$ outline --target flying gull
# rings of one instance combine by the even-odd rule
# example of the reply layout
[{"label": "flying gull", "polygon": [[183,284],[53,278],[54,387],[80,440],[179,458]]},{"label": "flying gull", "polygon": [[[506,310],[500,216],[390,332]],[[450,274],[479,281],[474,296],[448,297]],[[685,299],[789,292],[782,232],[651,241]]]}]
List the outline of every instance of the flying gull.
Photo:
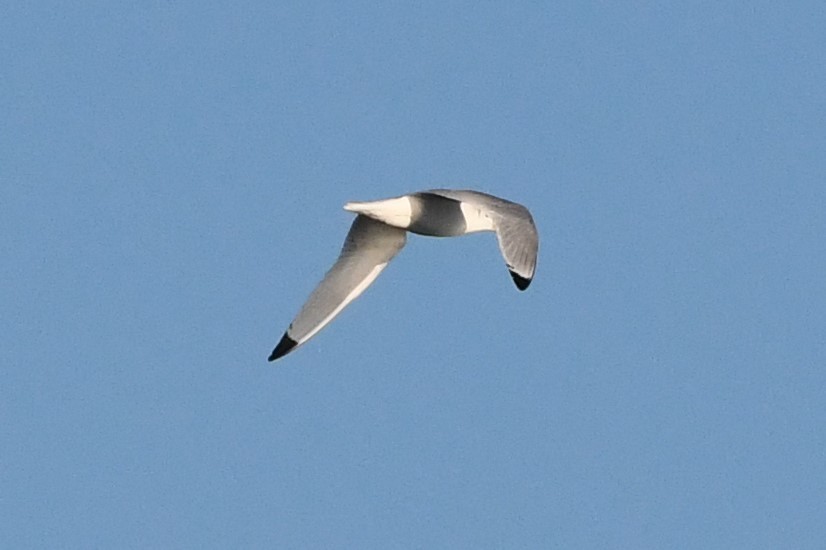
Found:
[{"label": "flying gull", "polygon": [[530,212],[522,205],[477,191],[437,189],[376,201],[346,203],[344,209],[357,214],[347,236],[338,259],[309,297],[269,357],[269,361],[273,361],[289,353],[313,337],[366,289],[404,246],[407,232],[436,237],[453,237],[481,231],[495,231],[499,247],[515,284],[519,290],[526,290],[534,276],[538,249],[538,235]]}]

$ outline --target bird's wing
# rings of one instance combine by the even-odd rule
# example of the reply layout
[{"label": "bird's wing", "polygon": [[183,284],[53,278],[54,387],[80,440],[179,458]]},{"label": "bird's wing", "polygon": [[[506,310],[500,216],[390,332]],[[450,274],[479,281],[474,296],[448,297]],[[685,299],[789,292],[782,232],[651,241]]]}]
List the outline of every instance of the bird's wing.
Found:
[{"label": "bird's wing", "polygon": [[354,221],[347,236],[339,258],[310,296],[291,324],[270,356],[268,361],[273,361],[285,355],[307,341],[337,316],[344,308],[361,294],[377,277],[390,261],[403,247],[406,241],[406,232],[402,229],[396,228],[374,220],[366,216],[358,215]]},{"label": "bird's wing", "polygon": [[493,222],[500,249],[514,282],[519,290],[525,290],[530,284],[535,272],[537,260],[539,242],[537,230],[529,210],[522,205],[480,191],[437,189],[429,192],[476,206],[486,214]]},{"label": "bird's wing", "polygon": [[504,258],[514,282],[519,290],[525,290],[530,284],[535,272],[538,252],[538,232],[529,211],[520,205],[515,205],[520,208],[510,207],[504,212],[494,218],[495,228],[500,250]]}]

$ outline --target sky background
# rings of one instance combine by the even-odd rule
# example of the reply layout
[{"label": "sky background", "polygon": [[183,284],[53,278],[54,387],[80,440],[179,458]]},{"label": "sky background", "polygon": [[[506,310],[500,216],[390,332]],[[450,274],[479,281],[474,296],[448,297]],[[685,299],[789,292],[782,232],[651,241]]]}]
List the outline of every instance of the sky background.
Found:
[{"label": "sky background", "polygon": [[[300,2],[152,2],[18,3],[3,5],[0,29],[0,548],[823,548],[826,533],[826,10],[821,2],[422,2],[416,3]],[[515,290],[491,233],[447,240],[414,237],[372,287],[311,341],[275,364],[265,359],[337,254],[353,217],[341,208],[346,201],[378,199],[435,187],[476,188],[522,203],[531,209],[542,239],[538,272],[526,293]]]}]

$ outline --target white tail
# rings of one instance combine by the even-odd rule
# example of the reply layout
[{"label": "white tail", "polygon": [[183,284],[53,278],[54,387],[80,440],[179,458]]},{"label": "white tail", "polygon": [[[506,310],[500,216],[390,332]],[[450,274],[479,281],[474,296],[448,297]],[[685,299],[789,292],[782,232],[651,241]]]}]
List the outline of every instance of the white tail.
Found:
[{"label": "white tail", "polygon": [[411,223],[413,211],[410,197],[406,196],[396,198],[376,201],[364,202],[349,202],[343,206],[345,210],[365,215],[389,225],[405,229],[409,227]]}]

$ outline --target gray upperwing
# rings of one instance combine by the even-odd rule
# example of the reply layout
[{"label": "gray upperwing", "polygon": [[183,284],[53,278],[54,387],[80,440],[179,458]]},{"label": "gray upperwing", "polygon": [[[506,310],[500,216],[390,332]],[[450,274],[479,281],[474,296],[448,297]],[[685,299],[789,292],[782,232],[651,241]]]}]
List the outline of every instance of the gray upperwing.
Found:
[{"label": "gray upperwing", "polygon": [[530,284],[535,272],[538,252],[538,234],[530,213],[522,207],[523,212],[514,212],[510,215],[500,215],[496,221],[496,232],[500,250],[505,260],[514,282],[519,290],[525,290]]},{"label": "gray upperwing", "polygon": [[535,272],[537,260],[539,242],[537,230],[529,210],[520,204],[482,192],[470,190],[435,189],[429,192],[449,198],[476,205],[488,213],[494,223],[500,249],[514,282],[519,290],[525,290],[530,284]]},{"label": "gray upperwing", "polygon": [[406,241],[406,231],[380,222],[359,214],[353,222],[338,259],[309,297],[269,357],[270,361],[280,358],[311,338],[338,315],[342,310],[368,287],[396,254],[402,249]]}]

